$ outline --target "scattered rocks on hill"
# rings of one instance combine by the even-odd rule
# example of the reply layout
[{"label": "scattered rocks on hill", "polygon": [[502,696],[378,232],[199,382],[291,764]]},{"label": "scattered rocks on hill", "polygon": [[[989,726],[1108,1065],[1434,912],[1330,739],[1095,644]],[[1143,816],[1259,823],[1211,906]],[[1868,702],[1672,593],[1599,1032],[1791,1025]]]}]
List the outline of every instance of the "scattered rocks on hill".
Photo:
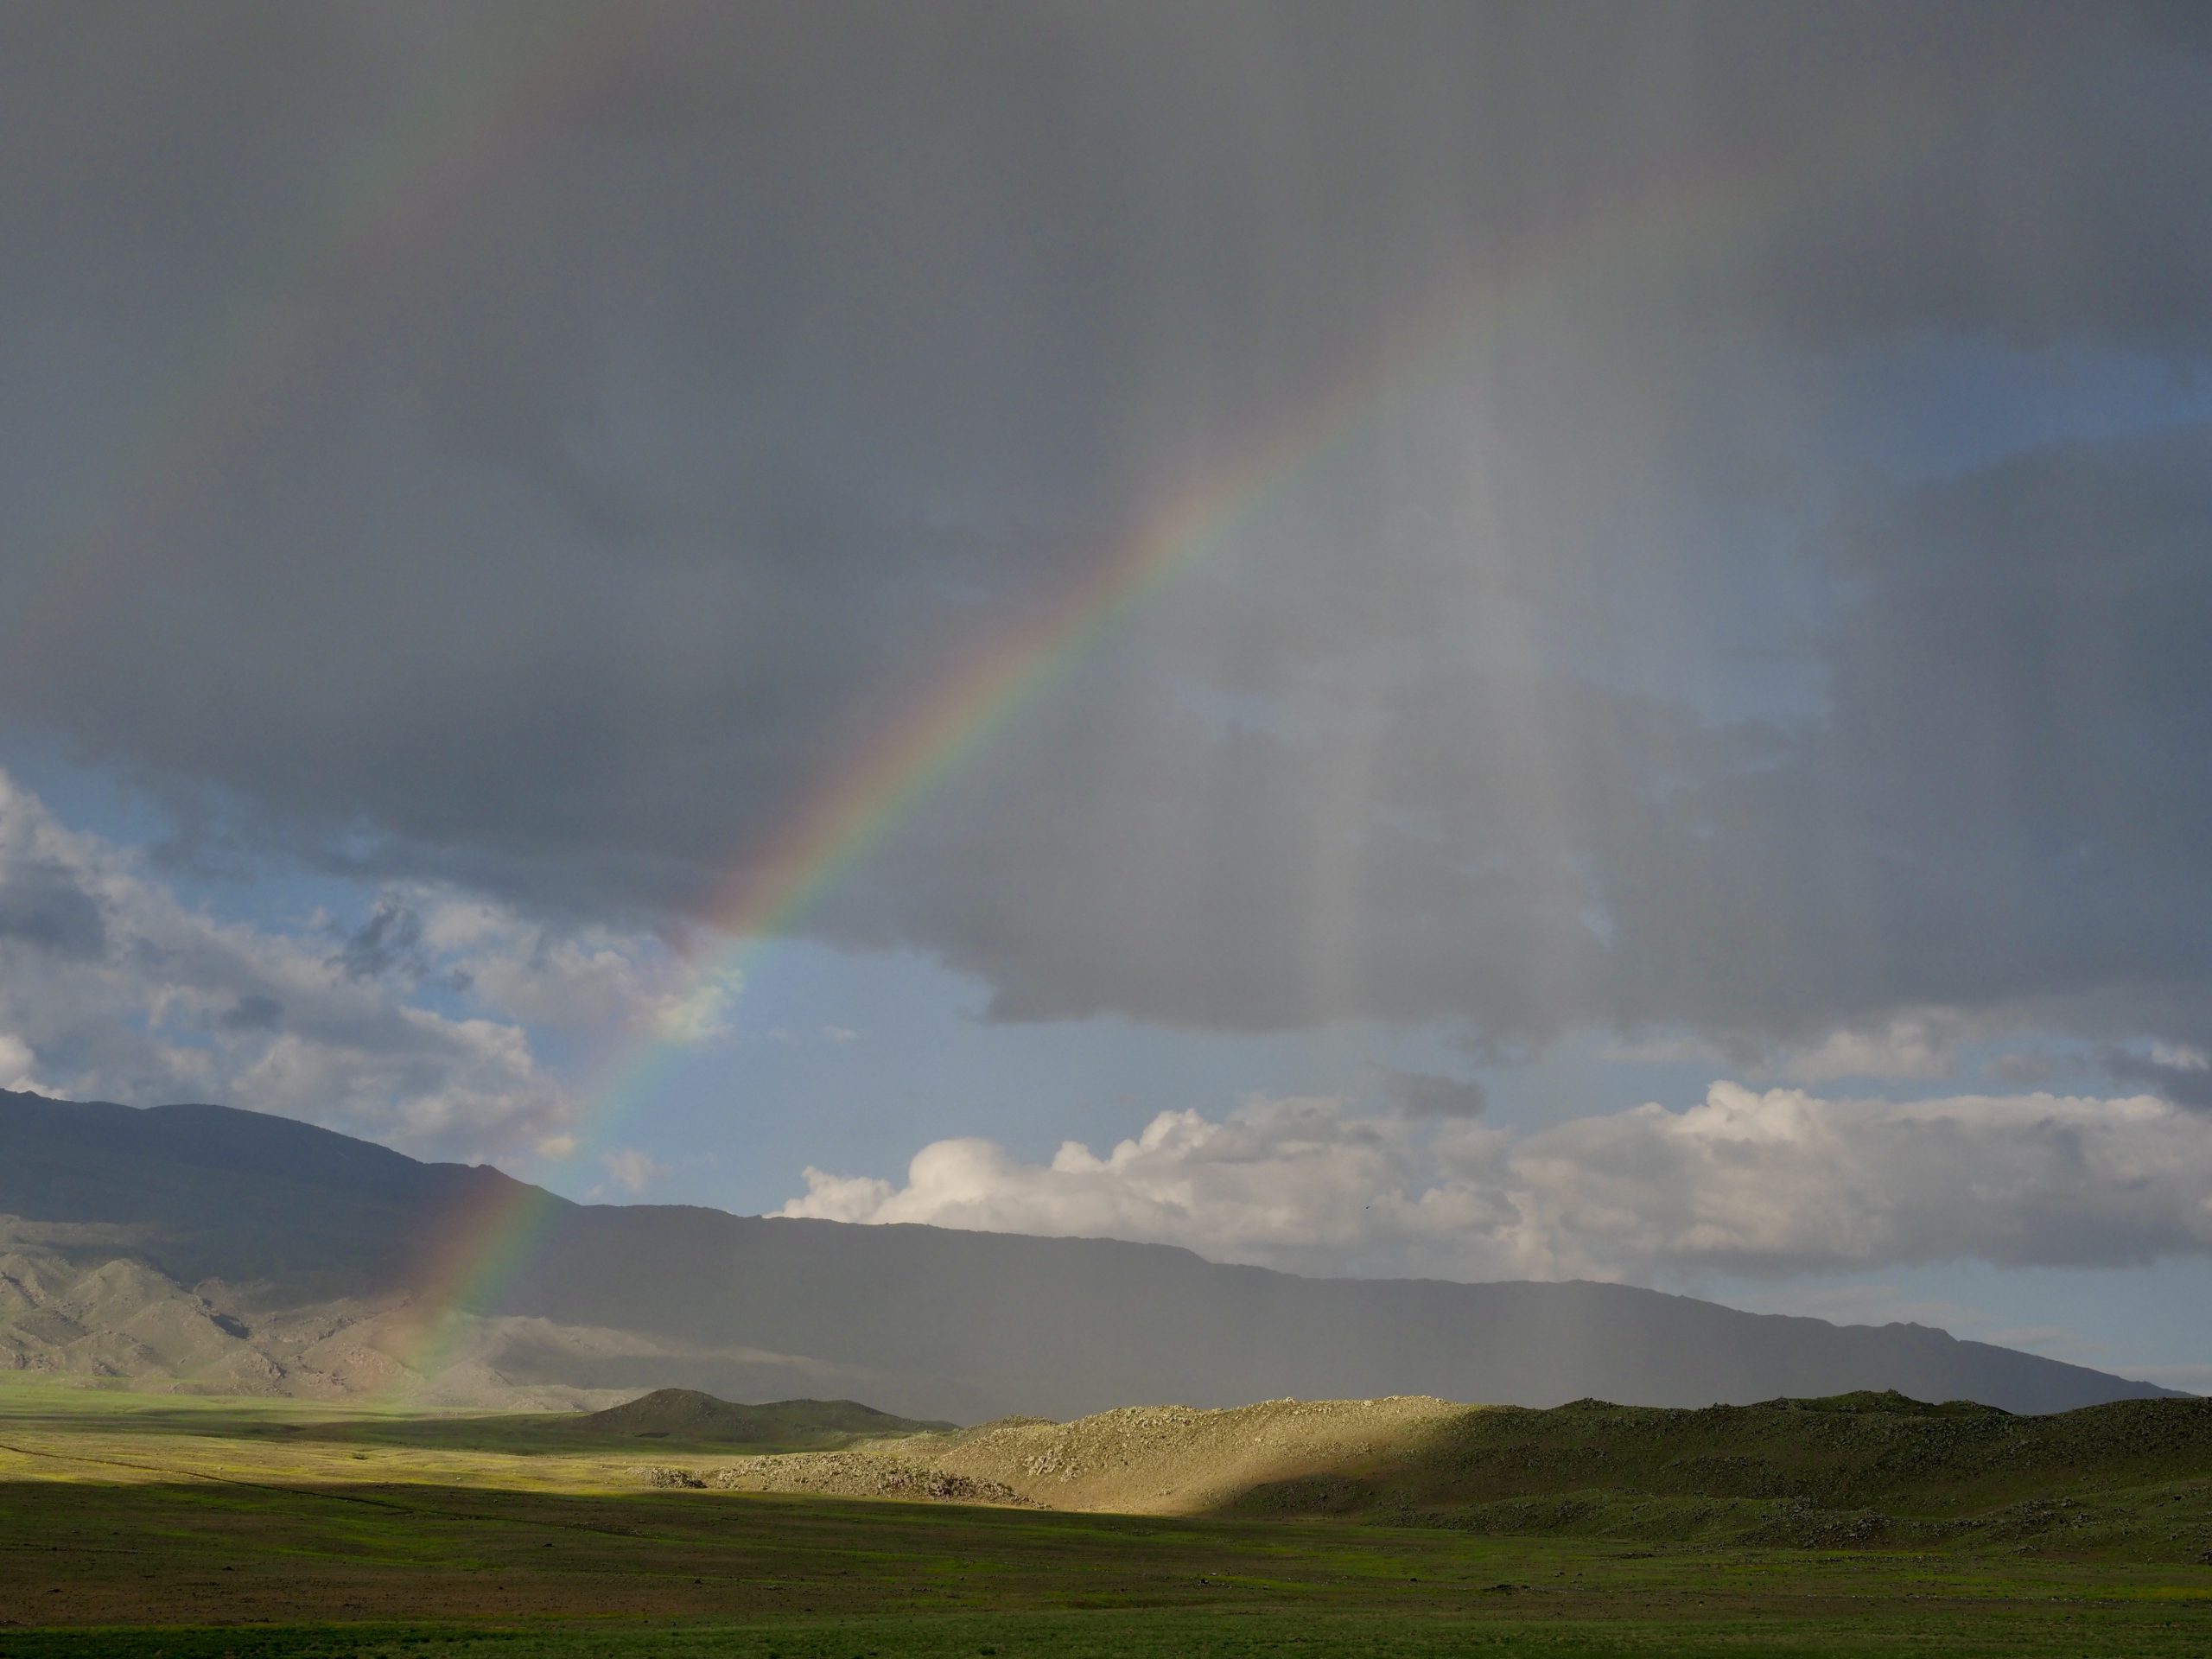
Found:
[{"label": "scattered rocks on hill", "polygon": [[863,1452],[760,1456],[702,1471],[659,1465],[629,1471],[653,1487],[720,1490],[927,1500],[978,1504],[1039,1507],[1035,1501],[1001,1484]]},{"label": "scattered rocks on hill", "polygon": [[632,1466],[625,1471],[630,1477],[655,1488],[704,1490],[709,1483],[697,1471],[669,1465]]},{"label": "scattered rocks on hill", "polygon": [[[1478,1409],[1421,1395],[1362,1401],[1306,1402],[1281,1400],[1222,1411],[1178,1406],[1124,1408],[1065,1424],[1034,1419],[1001,1420],[972,1429],[884,1440],[842,1452],[753,1458],[700,1476],[700,1484],[746,1490],[820,1492],[849,1496],[928,1497],[958,1502],[1009,1503],[1068,1510],[1187,1512],[1216,1505],[1264,1481],[1325,1473],[1398,1454],[1439,1424]],[[655,1484],[686,1486],[682,1470],[657,1471]]]},{"label": "scattered rocks on hill", "polygon": [[1354,1474],[1376,1459],[1399,1455],[1444,1423],[1479,1409],[1426,1396],[1393,1396],[1370,1400],[1306,1402],[1284,1399],[1217,1411],[1176,1406],[1123,1408],[1065,1423],[1000,1423],[911,1445],[935,1465],[998,1480],[1056,1508],[1176,1511],[1210,1508],[1262,1483],[1307,1476]]}]

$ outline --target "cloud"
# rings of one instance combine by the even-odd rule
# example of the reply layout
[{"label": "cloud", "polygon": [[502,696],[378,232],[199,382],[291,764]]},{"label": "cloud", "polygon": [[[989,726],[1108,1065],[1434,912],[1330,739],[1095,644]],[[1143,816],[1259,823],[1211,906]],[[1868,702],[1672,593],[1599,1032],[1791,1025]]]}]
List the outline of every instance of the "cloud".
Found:
[{"label": "cloud", "polygon": [[[2212,985],[2212,868],[2202,854],[2212,821],[2212,769],[2190,712],[2212,697],[2212,672],[2190,642],[2212,610],[2212,569],[2200,556],[2202,527],[2212,520],[2212,428],[2196,423],[2116,442],[2055,444],[1900,495],[1835,527],[1822,557],[1853,593],[1824,648],[1830,677],[1827,713],[1763,765],[1694,779],[1647,815],[1629,815],[1594,856],[1617,926],[1609,965],[1615,995],[1642,1019],[1787,1039],[1842,1027],[1860,1047],[1878,1031],[1893,1062],[1940,1066],[1940,1041],[1904,1055],[1897,1039],[1932,1007],[1991,1026],[2011,1020],[2092,1038],[2203,1043],[2204,991]],[[1817,1057],[1816,1070],[1857,1063],[1840,1052]]]},{"label": "cloud", "polygon": [[[327,935],[311,920],[295,931],[225,922],[183,905],[131,855],[59,823],[35,797],[0,772],[0,894],[14,895],[16,925],[0,935],[0,1083],[141,1104],[206,1098],[307,1119],[435,1154],[495,1155],[560,1132],[577,1109],[572,1096],[542,1068],[523,1027],[511,1020],[440,1010],[416,1001],[391,948],[401,938],[426,960],[472,966],[494,988],[512,973],[518,1002],[529,978],[512,958],[522,924],[498,917],[461,942],[428,922],[400,927],[391,918],[418,912],[391,899],[375,906],[362,950],[329,953]],[[594,1007],[603,1016],[641,1012],[615,998]],[[371,950],[387,950],[376,971],[359,971]]]},{"label": "cloud", "polygon": [[417,911],[387,896],[378,900],[367,921],[347,938],[335,961],[353,979],[373,979],[396,969],[410,969],[418,977],[425,969],[416,951],[422,940],[423,921]]},{"label": "cloud", "polygon": [[1719,1046],[1705,1039],[1677,1032],[1618,1035],[1600,1046],[1599,1058],[1609,1063],[1632,1065],[1688,1065],[1720,1066],[1730,1058]]},{"label": "cloud", "polygon": [[2209,1069],[2202,1054],[2188,1050],[2176,1050],[2161,1046],[2147,1057],[2122,1049],[2113,1049],[2105,1055],[2104,1067],[2116,1080],[2150,1087],[2161,1096],[2175,1104],[2199,1110],[2212,1109],[2212,1069]]},{"label": "cloud", "polygon": [[31,1073],[36,1058],[29,1045],[15,1036],[0,1032],[0,1088],[16,1091],[45,1092]]},{"label": "cloud", "polygon": [[1378,1067],[1383,1093],[1402,1110],[1413,1117],[1448,1118],[1470,1118],[1480,1116],[1488,1108],[1487,1092],[1478,1080],[1387,1067]]},{"label": "cloud", "polygon": [[[855,9],[626,8],[559,86],[529,97],[548,30],[533,4],[413,8],[404,28],[342,7],[132,16],[126,54],[104,7],[63,7],[0,61],[0,721],[115,768],[254,868],[286,860],[389,887],[394,904],[334,944],[348,973],[409,981],[439,957],[419,887],[514,918],[445,963],[502,1020],[642,1020],[684,1041],[722,1029],[728,991],[664,981],[639,938],[681,935],[939,686],[972,671],[1309,412],[1382,377],[1403,341],[1421,365],[1266,501],[1224,502],[1205,556],[1077,653],[794,929],[846,948],[915,948],[982,981],[999,1020],[1091,1016],[1254,1031],[1358,1019],[1451,1022],[1509,1046],[1583,1026],[1807,1048],[1921,1008],[2037,1005],[2102,1038],[2212,1041],[2212,765],[2201,741],[2209,451],[2202,428],[2041,447],[2005,422],[2047,401],[2082,427],[2184,416],[2143,366],[2197,363],[2212,343],[2212,56],[2135,8],[1386,6],[1350,34],[1329,3]],[[513,126],[361,198],[396,136],[437,131],[456,74]],[[1921,488],[1882,480],[1866,433],[1926,409],[1946,364],[1972,406],[1913,454]],[[25,867],[0,923],[96,957],[90,914]],[[2005,425],[2011,458],[1957,457],[1958,430]],[[364,257],[300,259],[326,233]]]},{"label": "cloud", "polygon": [[397,902],[420,917],[417,977],[440,976],[489,1008],[528,1025],[574,1031],[619,1027],[670,1043],[697,1045],[728,1035],[730,1012],[743,987],[736,969],[715,963],[709,938],[703,963],[655,937],[590,924],[554,928],[500,904],[445,889],[410,885]]},{"label": "cloud", "polygon": [[232,1007],[218,1017],[218,1024],[223,1029],[230,1031],[272,1031],[281,1028],[283,1020],[283,1004],[276,998],[267,994],[250,992],[240,995]]},{"label": "cloud", "polygon": [[78,886],[67,868],[51,861],[26,860],[8,868],[0,885],[0,938],[19,942],[45,953],[78,960],[97,958],[107,950],[105,925],[99,904]]},{"label": "cloud", "polygon": [[655,1160],[644,1152],[633,1147],[626,1147],[601,1154],[601,1161],[617,1186],[632,1196],[640,1194],[654,1181],[671,1173],[670,1166]]},{"label": "cloud", "polygon": [[2150,1097],[1956,1096],[1905,1103],[1840,1100],[1717,1082],[1701,1102],[1679,1112],[1655,1104],[1519,1134],[1453,1122],[1421,1135],[1402,1116],[1365,1116],[1338,1100],[1251,1101],[1218,1122],[1190,1111],[1166,1113],[1102,1156],[1070,1141],[1046,1165],[1025,1164],[986,1140],[939,1141],[915,1154],[903,1184],[805,1171],[808,1190],[778,1214],[1176,1243],[1217,1258],[1305,1269],[1497,1276],[1635,1278],[1707,1269],[1751,1274],[1864,1269],[1974,1258],[2007,1266],[2119,1266],[2212,1250],[2212,1120]]},{"label": "cloud", "polygon": [[1966,1096],[1899,1103],[1823,1100],[1791,1089],[1758,1092],[1717,1084],[1703,1103],[1678,1114],[1651,1105],[1614,1116],[1581,1120],[1531,1137],[1516,1151],[1515,1168],[1529,1184],[1530,1225],[1584,1258],[1760,1272],[1977,1259],[2005,1265],[2118,1266],[2212,1249],[2212,1208],[2202,1198],[2212,1159],[2212,1133],[2190,1115],[2149,1097]]},{"label": "cloud", "polygon": [[651,1026],[662,1042],[695,1046],[724,1037],[731,1033],[730,1014],[742,987],[741,976],[734,969],[688,976],[689,983],[662,992],[654,1001]]},{"label": "cloud", "polygon": [[1923,1080],[1950,1075],[1958,1066],[1957,1047],[1964,1034],[1964,1022],[1938,1012],[1899,1015],[1877,1029],[1834,1031],[1818,1043],[1785,1056],[1777,1068],[1778,1075],[1797,1082],[1817,1084],[1847,1078]]},{"label": "cloud", "polygon": [[1156,1239],[1188,1243],[1227,1260],[1340,1261],[1389,1235],[1369,1214],[1371,1203],[1404,1210],[1411,1143],[1401,1127],[1347,1117],[1333,1100],[1255,1101],[1217,1122],[1192,1111],[1160,1114],[1141,1133],[1099,1158],[1077,1141],[1065,1142],[1047,1166],[1024,1165],[988,1140],[963,1139],[938,1141],[915,1154],[903,1187],[865,1178],[838,1178],[809,1168],[806,1193],[776,1213],[864,1222],[915,1222],[996,1231]]}]

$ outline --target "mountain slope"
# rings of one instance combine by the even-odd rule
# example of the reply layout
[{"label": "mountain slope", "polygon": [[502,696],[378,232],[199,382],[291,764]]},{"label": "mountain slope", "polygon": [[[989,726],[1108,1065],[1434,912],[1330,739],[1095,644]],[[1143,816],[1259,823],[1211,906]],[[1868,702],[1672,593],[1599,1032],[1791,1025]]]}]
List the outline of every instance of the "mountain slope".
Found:
[{"label": "mountain slope", "polygon": [[1319,1399],[1413,1394],[1543,1407],[1584,1396],[1684,1408],[1878,1389],[2038,1413],[2162,1392],[2147,1385],[1907,1325],[1840,1327],[1615,1285],[1315,1280],[1215,1263],[1168,1246],[738,1217],[692,1206],[579,1206],[485,1169],[429,1164],[295,1122],[207,1105],[134,1109],[0,1092],[0,1215],[135,1229],[129,1255],[181,1287],[220,1281],[241,1318],[352,1299],[404,1306],[459,1218],[504,1196],[531,1205],[536,1243],[528,1264],[471,1312],[483,1389],[636,1389],[677,1384],[725,1394],[845,1395],[906,1416],[970,1421],[1020,1411],[1065,1418],[1141,1400],[1218,1406],[1287,1395]]}]

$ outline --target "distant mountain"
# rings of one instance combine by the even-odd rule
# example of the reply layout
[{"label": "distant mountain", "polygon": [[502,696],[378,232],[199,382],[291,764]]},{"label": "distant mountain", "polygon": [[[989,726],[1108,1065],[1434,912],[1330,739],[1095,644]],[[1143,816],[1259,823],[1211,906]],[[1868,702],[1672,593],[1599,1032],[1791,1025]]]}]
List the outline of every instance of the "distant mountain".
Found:
[{"label": "distant mountain", "polygon": [[[0,1216],[13,1217],[17,1257],[54,1284],[43,1293],[0,1272],[0,1366],[248,1382],[290,1392],[390,1389],[417,1356],[397,1333],[420,1317],[430,1268],[461,1218],[504,1203],[528,1209],[536,1241],[527,1264],[474,1305],[463,1340],[441,1344],[441,1375],[414,1380],[423,1397],[606,1403],[613,1391],[676,1385],[734,1395],[866,1397],[904,1415],[971,1421],[1014,1412],[1064,1418],[1135,1402],[1232,1405],[1269,1397],[1350,1398],[1407,1394],[1542,1407],[1592,1396],[1632,1404],[1690,1407],[1882,1389],[2042,1413],[2166,1390],[1908,1324],[1845,1327],[1609,1284],[1319,1280],[1209,1262],[1183,1249],[1126,1243],[747,1217],[691,1206],[580,1206],[486,1168],[421,1163],[382,1147],[285,1119],[202,1104],[135,1109],[0,1092]],[[149,1320],[175,1335],[155,1343],[102,1325],[99,1294],[39,1324],[61,1289],[117,1261],[138,1271],[122,1300],[143,1309],[172,1294],[184,1304]]]}]

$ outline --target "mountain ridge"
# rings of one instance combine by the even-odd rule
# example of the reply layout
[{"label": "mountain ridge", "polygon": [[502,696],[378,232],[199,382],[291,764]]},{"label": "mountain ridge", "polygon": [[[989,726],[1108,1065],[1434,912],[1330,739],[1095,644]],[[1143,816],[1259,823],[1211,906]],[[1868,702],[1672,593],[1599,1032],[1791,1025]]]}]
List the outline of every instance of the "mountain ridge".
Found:
[{"label": "mountain ridge", "polygon": [[[604,1401],[607,1391],[682,1385],[726,1395],[847,1395],[910,1417],[971,1421],[1020,1413],[1065,1418],[1146,1399],[1225,1406],[1281,1396],[1352,1398],[1419,1394],[1541,1407],[1588,1395],[1654,1406],[1700,1406],[1891,1388],[1919,1398],[1969,1398],[2016,1411],[2049,1411],[2170,1391],[1910,1324],[1844,1326],[1803,1316],[1750,1313],[1670,1293],[1593,1282],[1308,1279],[1262,1268],[1212,1262],[1176,1246],[738,1216],[700,1206],[581,1205],[483,1166],[430,1163],[294,1120],[200,1103],[141,1109],[0,1092],[0,1216],[137,1230],[133,1253],[183,1289],[210,1281],[228,1288],[219,1313],[251,1324],[263,1313],[346,1304],[351,1321],[420,1322],[431,1244],[489,1196],[535,1205],[531,1260],[464,1313],[470,1392],[569,1390],[577,1404]],[[399,1365],[399,1345],[379,1338],[368,1346]]]}]

